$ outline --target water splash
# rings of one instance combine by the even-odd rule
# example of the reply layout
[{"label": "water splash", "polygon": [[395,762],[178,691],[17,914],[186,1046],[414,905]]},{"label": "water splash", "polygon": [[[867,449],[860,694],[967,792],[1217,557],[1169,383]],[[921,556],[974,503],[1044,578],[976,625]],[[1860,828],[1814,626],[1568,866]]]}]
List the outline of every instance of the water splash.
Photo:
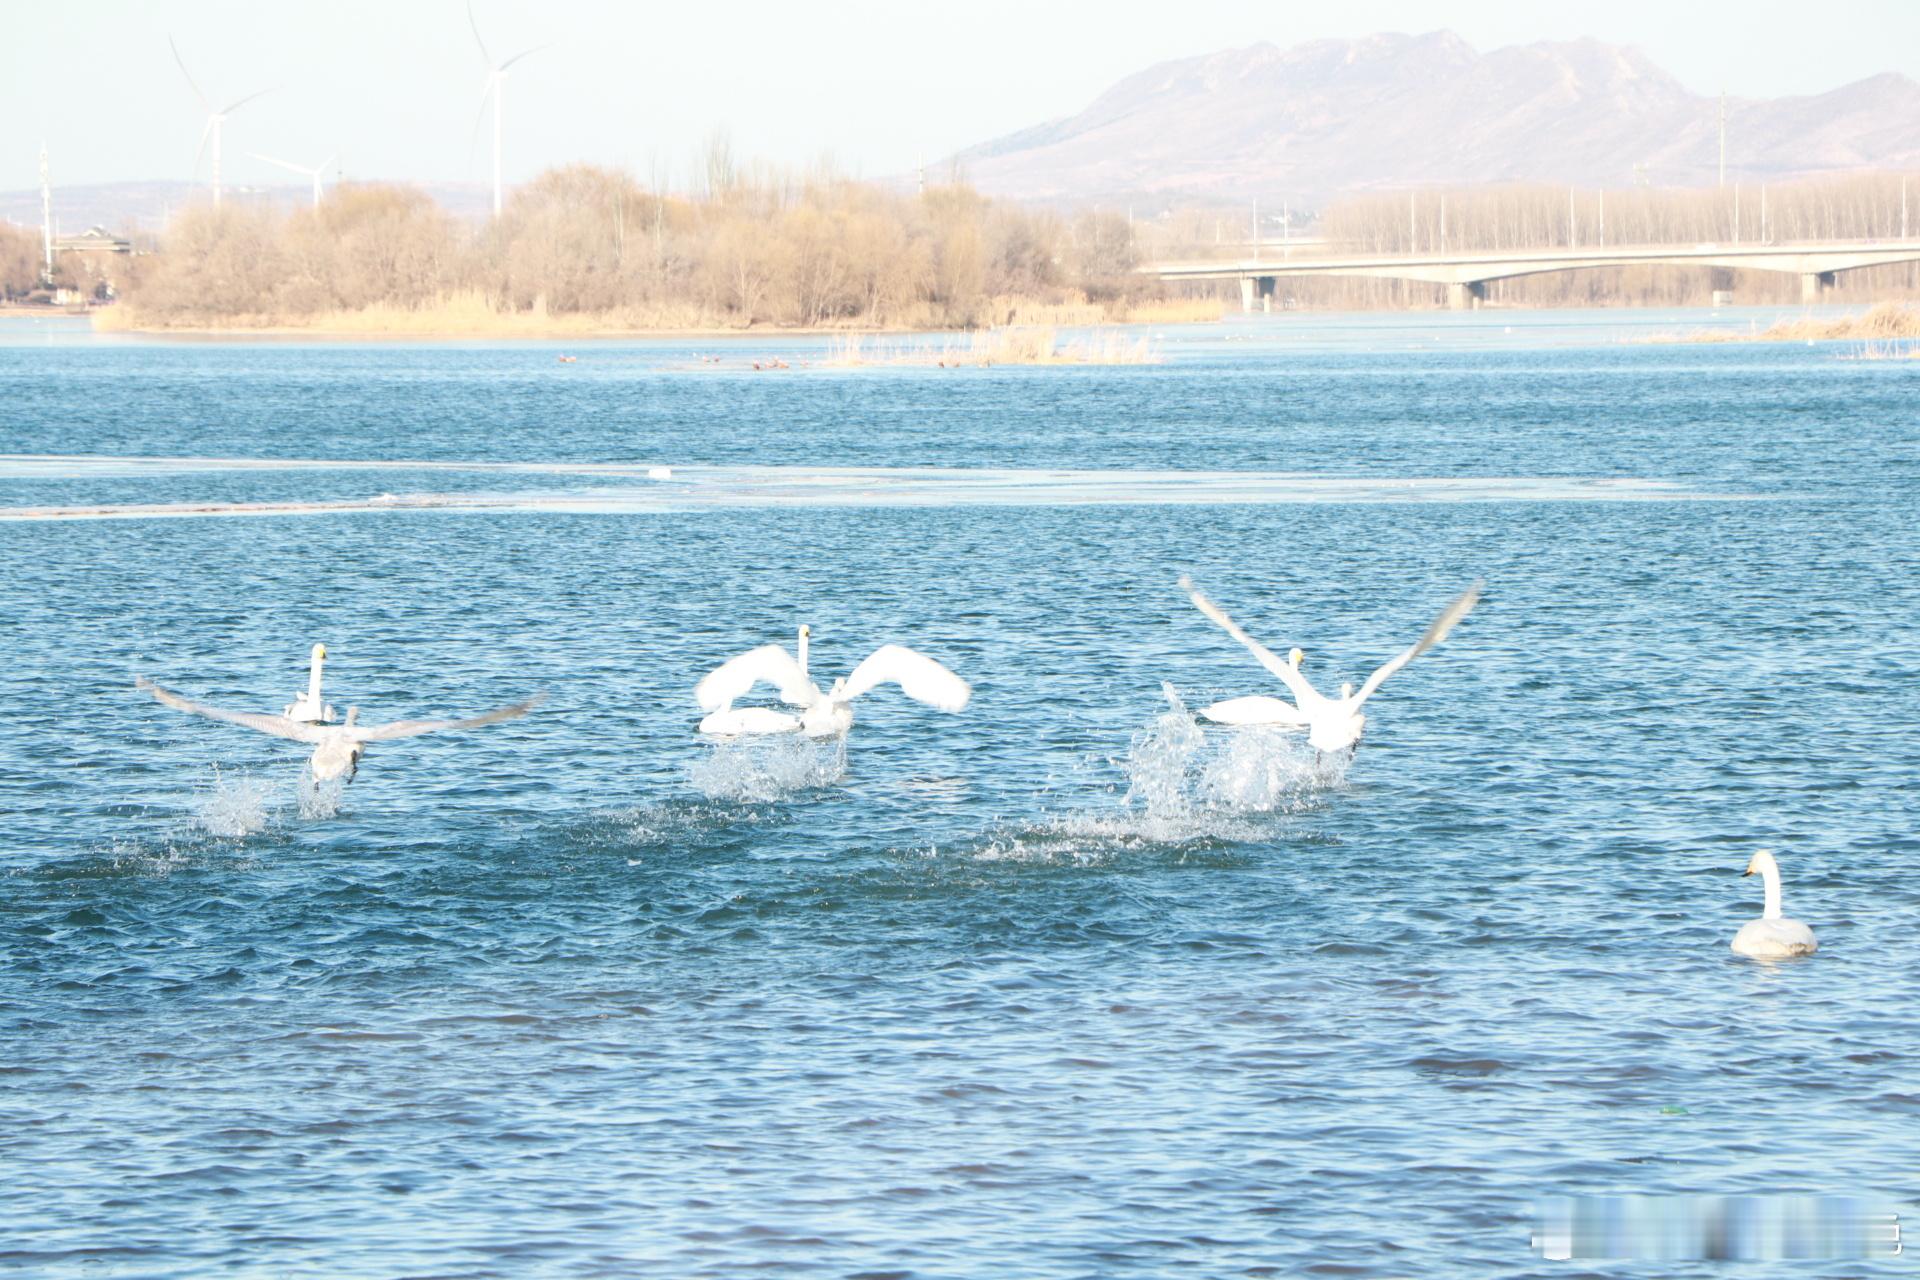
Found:
[{"label": "water splash", "polygon": [[310,766],[303,766],[298,783],[299,816],[307,820],[323,820],[337,816],[346,785],[344,777],[320,781],[313,776]]},{"label": "water splash", "polygon": [[1124,853],[1173,852],[1182,859],[1195,855],[1197,846],[1258,843],[1273,838],[1276,816],[1306,811],[1324,790],[1341,785],[1351,753],[1324,756],[1308,746],[1302,734],[1267,727],[1203,729],[1174,688],[1162,685],[1169,707],[1133,738],[1128,755],[1116,761],[1127,783],[1118,806],[1077,809],[1037,822],[994,832],[964,852],[978,861],[1099,863]]},{"label": "water splash", "polygon": [[803,791],[831,785],[844,777],[846,765],[845,737],[820,742],[790,733],[741,737],[717,742],[709,755],[688,767],[689,781],[709,799],[767,803]]},{"label": "water splash", "polygon": [[211,835],[226,838],[242,838],[262,832],[271,822],[275,788],[270,782],[245,773],[230,777],[214,766],[211,784],[197,794],[194,807],[194,825]]},{"label": "water splash", "polygon": [[1351,753],[1324,755],[1310,747],[1300,733],[1271,725],[1204,730],[1173,686],[1163,683],[1162,690],[1169,705],[1148,730],[1135,736],[1130,754],[1120,764],[1128,780],[1126,803],[1152,822],[1179,823],[1207,813],[1250,814],[1279,812],[1300,808],[1318,791],[1341,783]]}]

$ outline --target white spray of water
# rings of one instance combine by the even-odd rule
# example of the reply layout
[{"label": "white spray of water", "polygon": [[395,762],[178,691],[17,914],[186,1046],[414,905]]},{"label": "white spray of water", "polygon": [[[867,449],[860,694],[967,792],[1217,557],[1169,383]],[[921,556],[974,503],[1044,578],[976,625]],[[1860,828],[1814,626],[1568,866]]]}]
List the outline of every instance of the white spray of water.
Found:
[{"label": "white spray of water", "polygon": [[347,781],[342,778],[321,780],[314,777],[310,768],[303,766],[298,783],[299,816],[308,820],[322,820],[337,815]]},{"label": "white spray of water", "polygon": [[708,798],[748,802],[771,802],[801,791],[832,785],[844,776],[846,767],[845,738],[817,741],[790,734],[741,737],[716,743],[711,753],[688,768],[690,782]]},{"label": "white spray of water", "polygon": [[197,793],[195,804],[195,824],[211,835],[226,838],[241,838],[256,834],[269,826],[275,789],[271,783],[246,773],[230,776],[214,766],[211,784]]},{"label": "white spray of water", "polygon": [[1290,811],[1304,806],[1314,792],[1342,782],[1350,754],[1324,756],[1307,745],[1303,735],[1275,727],[1245,727],[1208,732],[1202,729],[1173,686],[1162,684],[1169,705],[1148,730],[1135,736],[1131,751],[1121,765],[1128,779],[1127,805],[1149,823],[1177,832],[1201,819]]},{"label": "white spray of water", "polygon": [[1128,756],[1116,762],[1127,780],[1120,806],[1082,809],[992,835],[970,855],[979,860],[1096,863],[1122,852],[1162,849],[1202,842],[1253,843],[1272,837],[1274,816],[1305,810],[1320,791],[1341,784],[1351,753],[1325,757],[1307,745],[1303,735],[1268,727],[1203,730],[1172,686],[1162,686],[1170,706],[1134,738]]}]

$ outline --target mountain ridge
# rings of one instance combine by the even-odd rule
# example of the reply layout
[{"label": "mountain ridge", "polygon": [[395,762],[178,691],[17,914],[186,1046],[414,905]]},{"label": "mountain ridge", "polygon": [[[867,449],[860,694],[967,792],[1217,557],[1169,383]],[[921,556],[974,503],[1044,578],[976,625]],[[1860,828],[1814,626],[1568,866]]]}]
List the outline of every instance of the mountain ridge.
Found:
[{"label": "mountain ridge", "polygon": [[[1451,30],[1311,41],[1285,49],[1269,41],[1158,63],[1118,80],[1079,112],[991,139],[957,153],[949,163],[987,194],[1038,201],[1145,199],[1234,201],[1285,194],[1317,198],[1415,186],[1547,182],[1602,186],[1702,186],[1718,179],[1719,97],[1694,93],[1639,48],[1590,38],[1512,45],[1481,52]],[[1779,181],[1865,167],[1920,166],[1920,83],[1890,70],[1817,94],[1764,99],[1727,99],[1730,181]]]}]

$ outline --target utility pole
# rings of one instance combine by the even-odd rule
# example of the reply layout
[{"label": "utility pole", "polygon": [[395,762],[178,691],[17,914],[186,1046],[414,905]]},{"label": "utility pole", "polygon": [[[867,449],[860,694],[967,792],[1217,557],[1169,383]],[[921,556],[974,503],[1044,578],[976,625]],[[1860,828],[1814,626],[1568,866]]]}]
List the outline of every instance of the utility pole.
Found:
[{"label": "utility pole", "polygon": [[1726,139],[1727,117],[1726,93],[1723,88],[1720,96],[1719,113],[1719,144],[1718,184],[1723,190],[1726,184]]},{"label": "utility pole", "polygon": [[48,287],[52,287],[54,272],[53,239],[50,175],[48,152],[44,140],[40,153],[40,172],[43,206],[43,260],[42,283]]}]

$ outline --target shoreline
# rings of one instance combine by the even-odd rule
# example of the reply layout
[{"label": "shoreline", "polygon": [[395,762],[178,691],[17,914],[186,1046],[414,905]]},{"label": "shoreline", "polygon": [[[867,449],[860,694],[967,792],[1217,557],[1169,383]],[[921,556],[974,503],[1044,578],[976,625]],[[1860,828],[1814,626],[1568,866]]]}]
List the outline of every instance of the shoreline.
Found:
[{"label": "shoreline", "polygon": [[[881,325],[600,327],[481,325],[426,328],[219,324],[193,325],[100,323],[106,309],[75,309],[0,304],[0,317],[86,321],[91,332],[104,338],[119,335],[151,339],[454,343],[471,342],[587,343],[644,340],[699,340],[723,343],[800,339],[904,339],[1044,328],[1066,331],[1129,330],[1215,326],[1255,318],[1224,307],[1218,316],[1166,315],[1092,321],[1056,319],[962,328]],[[1906,333],[1889,334],[1875,325],[1855,327],[1869,312],[1906,309],[1901,302],[1829,304],[1827,309],[1847,311],[1823,322],[1803,313],[1806,329],[1784,314],[1768,329],[1746,332],[1705,329],[1650,335],[1634,340],[1641,344],[1744,343],[1805,339],[1836,341],[1865,337],[1909,337]],[[1487,308],[1498,313],[1571,310],[1608,312],[1697,310],[1706,314],[1724,310],[1705,303],[1690,308],[1640,307],[1606,304],[1576,308]],[[1456,314],[1445,309],[1392,309],[1363,313],[1425,319]],[[1356,313],[1303,311],[1285,313],[1295,316]],[[1827,331],[1816,335],[1805,332],[1808,327]]]}]

